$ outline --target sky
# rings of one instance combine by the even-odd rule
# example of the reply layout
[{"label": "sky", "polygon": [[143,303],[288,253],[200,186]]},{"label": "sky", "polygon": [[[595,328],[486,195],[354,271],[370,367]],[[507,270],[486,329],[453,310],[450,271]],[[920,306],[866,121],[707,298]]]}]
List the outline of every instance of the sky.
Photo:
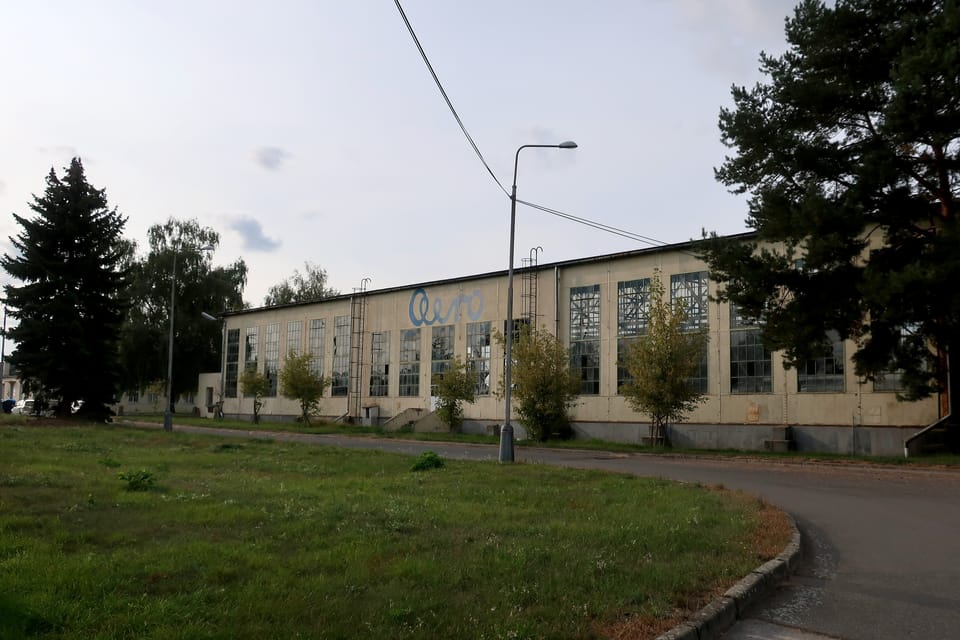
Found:
[{"label": "sky", "polygon": [[[310,263],[326,270],[330,286],[348,294],[369,278],[368,291],[507,269],[509,248],[510,200],[515,154],[520,145],[576,141],[577,150],[526,149],[519,155],[518,198],[669,244],[701,237],[701,229],[727,234],[745,231],[746,201],[715,181],[713,171],[730,151],[722,145],[717,125],[720,108],[731,104],[730,87],[759,82],[758,54],[784,52],[784,21],[795,0],[401,0],[400,4],[460,118],[502,188],[484,167],[448,109],[393,0],[320,0],[127,2],[120,0],[0,2],[0,252],[12,252],[8,238],[21,231],[11,214],[33,216],[29,206],[52,167],[61,175],[73,156],[81,157],[90,184],[105,189],[110,205],[129,218],[124,233],[146,250],[148,228],[171,217],[195,220],[221,234],[212,262],[225,265],[243,257],[250,270],[244,300],[259,307],[268,289]],[[541,264],[651,246],[519,205],[516,226],[516,264],[537,247]]]}]

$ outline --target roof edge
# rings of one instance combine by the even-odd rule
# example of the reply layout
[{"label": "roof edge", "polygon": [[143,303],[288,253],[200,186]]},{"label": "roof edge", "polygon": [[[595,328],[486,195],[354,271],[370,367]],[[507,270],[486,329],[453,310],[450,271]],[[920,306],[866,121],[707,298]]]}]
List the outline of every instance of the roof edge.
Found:
[{"label": "roof edge", "polygon": [[[536,266],[536,270],[545,270],[576,265],[593,263],[671,251],[680,251],[696,247],[703,240],[691,240],[683,242],[661,245],[582,258],[571,259],[541,264]],[[435,286],[452,283],[500,277],[509,274],[506,269],[477,274],[429,281],[365,291],[364,295],[393,293],[397,291]],[[280,310],[340,300],[349,300],[357,293],[347,293],[314,300],[277,305],[253,307],[239,310],[228,310],[219,315],[223,317],[241,315],[269,310]],[[736,240],[745,240],[758,236],[755,230],[721,237]]]}]

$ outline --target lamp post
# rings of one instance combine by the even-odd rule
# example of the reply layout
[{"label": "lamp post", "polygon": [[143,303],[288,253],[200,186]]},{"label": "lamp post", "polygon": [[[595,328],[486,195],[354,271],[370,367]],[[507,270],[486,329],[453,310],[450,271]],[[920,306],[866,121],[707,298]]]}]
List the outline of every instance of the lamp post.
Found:
[{"label": "lamp post", "polygon": [[508,276],[507,309],[505,383],[505,419],[500,434],[499,462],[514,462],[513,434],[514,430],[511,424],[512,361],[514,328],[513,309],[513,301],[514,257],[517,180],[518,163],[520,151],[526,148],[542,148],[575,149],[578,145],[572,141],[566,141],[559,144],[549,145],[530,144],[520,146],[516,152],[511,197],[511,208]]},{"label": "lamp post", "polygon": [[[172,431],[173,426],[172,422],[173,418],[172,414],[173,396],[172,382],[173,368],[174,330],[175,291],[176,279],[176,269],[178,246],[173,246],[173,261],[171,273],[171,282],[169,328],[168,357],[167,382],[167,398],[163,426],[164,431]],[[211,245],[207,245],[196,248],[196,251],[211,251],[215,248]]]}]

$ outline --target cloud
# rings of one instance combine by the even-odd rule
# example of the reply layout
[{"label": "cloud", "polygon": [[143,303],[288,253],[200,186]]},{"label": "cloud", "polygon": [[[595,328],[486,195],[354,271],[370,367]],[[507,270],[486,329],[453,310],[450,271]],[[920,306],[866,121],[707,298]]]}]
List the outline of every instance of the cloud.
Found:
[{"label": "cloud", "polygon": [[230,228],[238,233],[243,238],[243,248],[254,251],[271,252],[276,250],[280,247],[281,243],[265,236],[260,222],[253,218],[248,216],[241,216],[231,220],[229,224]]},{"label": "cloud", "polygon": [[259,147],[255,152],[255,160],[259,165],[268,170],[275,171],[279,169],[281,164],[291,155],[288,152],[278,147],[265,146],[267,147]]}]

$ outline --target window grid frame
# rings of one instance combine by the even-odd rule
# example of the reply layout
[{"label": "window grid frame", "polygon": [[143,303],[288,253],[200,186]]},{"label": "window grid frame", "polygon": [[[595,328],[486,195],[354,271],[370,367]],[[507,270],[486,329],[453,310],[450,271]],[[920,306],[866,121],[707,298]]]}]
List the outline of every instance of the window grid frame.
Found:
[{"label": "window grid frame", "polygon": [[617,375],[617,393],[619,394],[623,386],[633,381],[632,377],[624,366],[625,357],[632,341],[639,337],[647,334],[649,325],[650,285],[652,279],[648,277],[618,282]]},{"label": "window grid frame", "polygon": [[761,328],[743,328],[730,331],[730,393],[740,395],[746,394],[773,393],[773,377],[772,354],[763,343]]},{"label": "window grid frame", "polygon": [[[684,301],[687,317],[683,330],[687,332],[705,331],[709,329],[709,278],[707,270],[670,275],[670,306],[676,305],[680,301]],[[698,364],[696,373],[688,379],[689,384],[698,393],[706,395],[709,391],[709,351],[705,349]]]},{"label": "window grid frame", "polygon": [[685,304],[687,317],[684,327],[684,331],[696,331],[709,328],[709,280],[707,271],[699,271],[670,275],[670,300],[672,306],[682,300]]},{"label": "window grid frame", "polygon": [[491,321],[467,323],[466,363],[468,374],[474,378],[474,396],[486,396],[490,395],[491,337]]},{"label": "window grid frame", "polygon": [[280,323],[272,323],[265,326],[264,339],[264,374],[267,378],[270,385],[265,397],[276,397],[278,389],[278,376],[280,357]]},{"label": "window grid frame", "polygon": [[383,332],[372,332],[370,337],[371,343],[371,359],[369,385],[369,397],[389,397],[389,377],[390,331]]},{"label": "window grid frame", "polygon": [[797,369],[797,393],[844,393],[846,368],[845,363],[845,344],[836,331],[832,330],[826,334],[831,343],[831,354],[805,360],[799,363]]},{"label": "window grid frame", "polygon": [[318,377],[322,377],[324,373],[325,326],[325,319],[311,319],[308,330],[308,341],[307,348],[310,355],[309,367],[311,372]]},{"label": "window grid frame", "polygon": [[345,397],[349,394],[351,333],[350,316],[334,316],[334,346],[331,378],[331,396],[336,397]]},{"label": "window grid frame", "polygon": [[238,394],[239,366],[240,352],[240,328],[227,330],[224,382],[225,389],[223,390],[225,398],[236,398]]},{"label": "window grid frame", "polygon": [[601,321],[601,309],[600,284],[570,287],[570,325],[569,329],[570,339],[570,357],[571,367],[580,382],[579,395],[599,395],[601,380],[600,343]]},{"label": "window grid frame", "polygon": [[401,331],[399,383],[398,395],[402,397],[419,397],[421,347],[422,345],[420,328],[414,329],[405,329]]},{"label": "window grid frame", "polygon": [[735,303],[729,302],[730,330],[730,393],[739,395],[763,393],[773,393],[773,376],[772,353],[765,345],[762,338],[762,320],[746,316]]},{"label": "window grid frame", "polygon": [[442,375],[449,370],[455,357],[455,325],[445,325],[433,326],[431,332],[431,378],[430,387],[431,397],[436,395],[437,386],[433,381],[435,375]]},{"label": "window grid frame", "polygon": [[259,369],[259,327],[247,327],[245,332],[244,353],[244,372],[252,367],[255,371]]},{"label": "window grid frame", "polygon": [[296,355],[300,354],[302,350],[303,328],[303,320],[292,320],[287,322],[285,338],[285,352],[282,356],[286,357],[292,352]]}]

